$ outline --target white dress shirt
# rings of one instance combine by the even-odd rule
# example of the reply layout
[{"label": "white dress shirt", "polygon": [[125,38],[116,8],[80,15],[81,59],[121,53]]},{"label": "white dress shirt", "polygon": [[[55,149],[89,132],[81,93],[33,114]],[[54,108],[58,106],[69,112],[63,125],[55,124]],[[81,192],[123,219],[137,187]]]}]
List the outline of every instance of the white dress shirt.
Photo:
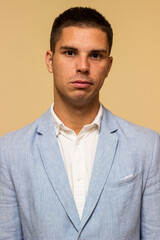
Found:
[{"label": "white dress shirt", "polygon": [[88,189],[95,155],[98,139],[99,132],[101,121],[103,109],[101,104],[97,115],[92,123],[84,126],[81,130],[77,136],[74,131],[65,126],[57,116],[53,109],[53,103],[51,107],[51,112],[56,132],[56,134],[61,152],[62,158],[67,172],[70,185],[74,198],[80,218],[81,218],[83,210]]}]

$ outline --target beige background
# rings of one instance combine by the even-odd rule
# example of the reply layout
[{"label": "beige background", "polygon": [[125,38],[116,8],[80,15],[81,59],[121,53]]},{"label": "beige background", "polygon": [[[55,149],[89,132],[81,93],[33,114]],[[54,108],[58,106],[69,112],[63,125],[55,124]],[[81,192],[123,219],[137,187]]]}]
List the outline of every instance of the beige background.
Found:
[{"label": "beige background", "polygon": [[53,19],[60,13],[69,7],[78,6],[87,6],[95,8],[101,12],[111,22],[114,32],[114,43],[112,53],[114,60],[112,70],[101,92],[101,100],[106,107],[110,109],[113,113],[133,122],[153,129],[160,132],[160,29],[160,0],[120,0],[60,0],[56,1],[52,0],[0,0],[0,70],[0,135],[22,127],[33,121],[49,108],[52,101],[52,76],[47,72],[44,60],[45,53],[49,46],[49,37]]}]

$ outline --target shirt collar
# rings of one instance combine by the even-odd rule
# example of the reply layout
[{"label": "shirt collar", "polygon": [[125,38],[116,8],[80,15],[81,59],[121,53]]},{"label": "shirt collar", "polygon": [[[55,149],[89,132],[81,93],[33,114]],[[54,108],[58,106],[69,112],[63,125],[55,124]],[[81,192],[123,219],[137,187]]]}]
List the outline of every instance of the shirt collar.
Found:
[{"label": "shirt collar", "polygon": [[[64,125],[64,124],[58,117],[55,113],[54,110],[54,102],[51,106],[51,113],[54,125],[55,126],[56,136],[58,136],[62,128],[68,130],[72,130],[70,129]],[[85,125],[84,126],[82,129],[82,130],[85,129],[90,129],[94,126],[97,126],[98,134],[100,130],[101,121],[103,113],[103,108],[101,103],[99,109],[99,110],[96,116],[91,124]]]}]

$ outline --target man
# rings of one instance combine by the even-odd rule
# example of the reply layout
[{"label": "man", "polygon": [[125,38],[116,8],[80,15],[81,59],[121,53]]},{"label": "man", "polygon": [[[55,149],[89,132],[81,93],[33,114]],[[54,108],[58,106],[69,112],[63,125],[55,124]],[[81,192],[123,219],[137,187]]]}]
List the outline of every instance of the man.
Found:
[{"label": "man", "polygon": [[61,14],[54,22],[51,34],[51,48],[46,54],[46,62],[48,70],[54,76],[54,104],[40,119],[20,130],[1,137],[0,142],[0,240],[15,240],[102,240],[156,240],[160,239],[160,146],[158,134],[151,130],[137,126],[115,116],[101,105],[99,101],[99,92],[110,70],[112,63],[112,58],[110,54],[112,43],[112,30],[110,25],[101,14],[91,8],[72,8]]}]

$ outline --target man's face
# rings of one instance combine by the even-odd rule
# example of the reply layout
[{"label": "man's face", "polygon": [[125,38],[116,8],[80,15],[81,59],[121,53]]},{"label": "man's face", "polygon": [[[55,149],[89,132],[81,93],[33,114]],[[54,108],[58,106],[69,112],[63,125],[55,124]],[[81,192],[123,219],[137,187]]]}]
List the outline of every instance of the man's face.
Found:
[{"label": "man's face", "polygon": [[55,49],[53,56],[51,51],[48,51],[46,55],[46,59],[48,70],[53,73],[54,79],[54,99],[55,105],[57,101],[59,101],[77,106],[83,106],[87,104],[91,104],[99,101],[99,92],[103,84],[104,80],[107,76],[111,67],[112,59],[109,55],[109,48],[106,34],[101,30],[97,28],[90,28],[70,26],[63,29],[62,33],[60,38],[56,44]]}]

